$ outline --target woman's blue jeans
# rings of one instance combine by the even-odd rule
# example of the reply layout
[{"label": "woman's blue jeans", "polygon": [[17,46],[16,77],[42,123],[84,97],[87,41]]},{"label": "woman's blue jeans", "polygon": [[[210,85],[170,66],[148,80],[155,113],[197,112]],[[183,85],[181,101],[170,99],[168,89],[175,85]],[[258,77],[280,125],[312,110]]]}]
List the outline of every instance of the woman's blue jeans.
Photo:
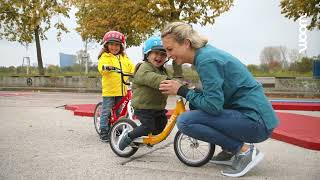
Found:
[{"label": "woman's blue jeans", "polygon": [[[102,105],[102,109],[100,119],[100,130],[103,129],[109,130],[109,119],[111,114],[111,110],[113,106],[119,102],[122,98],[124,96],[106,96],[104,97],[103,98]],[[118,111],[117,113],[119,113]]]},{"label": "woman's blue jeans", "polygon": [[194,110],[186,112],[180,115],[177,120],[177,126],[180,131],[185,134],[196,139],[200,140],[221,146],[221,148],[230,152],[236,153],[240,150],[244,143],[256,143],[261,142],[267,139],[271,134],[273,130],[268,130],[262,120],[261,121],[255,121],[242,114],[241,112],[234,110],[226,110],[228,109],[222,111],[222,113],[216,116],[205,112],[200,110]]}]

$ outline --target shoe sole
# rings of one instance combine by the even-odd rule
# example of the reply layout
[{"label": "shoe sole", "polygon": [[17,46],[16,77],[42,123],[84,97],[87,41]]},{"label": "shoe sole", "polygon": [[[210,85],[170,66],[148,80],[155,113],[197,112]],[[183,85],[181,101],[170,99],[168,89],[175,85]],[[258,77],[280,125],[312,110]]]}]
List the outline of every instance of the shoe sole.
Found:
[{"label": "shoe sole", "polygon": [[105,143],[108,143],[109,141],[109,139],[105,140],[101,139],[99,140]]},{"label": "shoe sole", "polygon": [[218,165],[224,165],[231,166],[233,161],[232,160],[226,161],[220,161],[210,160],[210,162]]},{"label": "shoe sole", "polygon": [[246,168],[242,171],[236,174],[232,174],[224,173],[222,170],[221,172],[223,175],[231,177],[240,177],[244,175],[249,171],[255,166],[264,158],[264,154],[260,152],[253,161],[250,162]]},{"label": "shoe sole", "polygon": [[117,144],[118,149],[121,151],[123,151],[125,148],[122,150],[120,149],[119,144],[121,140],[127,131],[129,132],[129,130],[125,129],[125,131],[124,129],[119,137]]}]

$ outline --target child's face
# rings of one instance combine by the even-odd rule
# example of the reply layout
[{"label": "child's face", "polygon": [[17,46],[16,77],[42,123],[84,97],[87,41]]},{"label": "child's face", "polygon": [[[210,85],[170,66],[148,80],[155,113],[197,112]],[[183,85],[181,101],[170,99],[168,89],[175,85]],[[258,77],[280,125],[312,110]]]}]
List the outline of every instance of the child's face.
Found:
[{"label": "child's face", "polygon": [[121,47],[121,44],[114,42],[110,42],[107,44],[109,52],[113,54],[113,55],[117,55],[120,51]]},{"label": "child's face", "polygon": [[153,66],[158,67],[160,67],[165,63],[167,56],[166,52],[160,51],[151,51],[149,54],[147,60],[148,58],[148,62],[150,62]]}]

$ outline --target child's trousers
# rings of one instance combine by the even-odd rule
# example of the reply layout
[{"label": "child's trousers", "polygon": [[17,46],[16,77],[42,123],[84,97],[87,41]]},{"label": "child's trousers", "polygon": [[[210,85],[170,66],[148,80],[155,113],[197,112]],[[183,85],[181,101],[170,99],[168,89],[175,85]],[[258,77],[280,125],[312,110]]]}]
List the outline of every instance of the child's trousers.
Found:
[{"label": "child's trousers", "polygon": [[147,133],[151,133],[154,135],[160,134],[166,126],[167,122],[166,110],[158,110],[140,109],[135,109],[134,111],[136,116],[137,116],[141,123],[141,125],[137,127],[132,131],[128,134],[129,136],[132,140],[138,137],[145,136],[149,134]]}]

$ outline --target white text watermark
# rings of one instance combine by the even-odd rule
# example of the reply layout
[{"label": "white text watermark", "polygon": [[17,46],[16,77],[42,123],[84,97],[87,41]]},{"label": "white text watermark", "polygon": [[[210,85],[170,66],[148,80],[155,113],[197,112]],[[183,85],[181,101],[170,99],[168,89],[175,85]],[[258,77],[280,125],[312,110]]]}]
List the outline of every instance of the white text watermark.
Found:
[{"label": "white text watermark", "polygon": [[299,18],[299,48],[300,46],[299,53],[301,53],[306,52],[307,48],[307,28],[308,22],[306,18],[307,17],[306,14],[300,17]]}]

